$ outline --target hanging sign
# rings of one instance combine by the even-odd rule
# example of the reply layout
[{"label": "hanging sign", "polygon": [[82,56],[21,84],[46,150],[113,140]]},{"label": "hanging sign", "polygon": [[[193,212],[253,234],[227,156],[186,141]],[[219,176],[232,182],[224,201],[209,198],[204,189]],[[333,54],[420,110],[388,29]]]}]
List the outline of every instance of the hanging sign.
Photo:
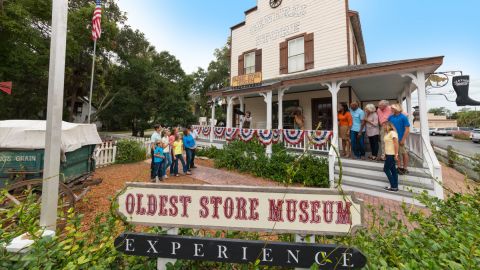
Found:
[{"label": "hanging sign", "polygon": [[216,186],[186,185],[161,185],[142,183],[128,183],[123,193],[118,196],[119,213],[128,222],[139,225],[184,228],[208,228],[213,229],[247,231],[307,234],[340,235],[347,234],[362,225],[362,205],[354,197],[352,193],[342,194],[335,190],[325,189],[284,188]]},{"label": "hanging sign", "polygon": [[243,75],[232,77],[231,84],[232,87],[238,87],[247,85],[251,85],[260,84],[262,81],[262,72],[257,72],[251,74]]},{"label": "hanging sign", "polygon": [[309,268],[315,264],[321,269],[362,269],[366,263],[366,257],[357,249],[332,245],[307,244],[303,243],[291,243],[252,241],[229,239],[210,239],[184,236],[158,235],[135,233],[124,233],[115,240],[115,246],[118,251],[129,255],[159,258],[212,261],[216,262],[245,264],[258,262],[258,265]]}]

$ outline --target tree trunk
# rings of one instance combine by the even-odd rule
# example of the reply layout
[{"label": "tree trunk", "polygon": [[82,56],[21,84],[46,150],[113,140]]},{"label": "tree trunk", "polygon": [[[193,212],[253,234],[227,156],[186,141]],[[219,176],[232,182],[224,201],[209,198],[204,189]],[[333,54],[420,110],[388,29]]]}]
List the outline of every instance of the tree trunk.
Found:
[{"label": "tree trunk", "polygon": [[73,122],[74,120],[74,111],[75,105],[77,98],[78,89],[76,87],[70,101],[69,116],[69,122]]},{"label": "tree trunk", "polygon": [[136,125],[136,119],[135,117],[132,121],[132,136],[136,137],[138,133]]}]

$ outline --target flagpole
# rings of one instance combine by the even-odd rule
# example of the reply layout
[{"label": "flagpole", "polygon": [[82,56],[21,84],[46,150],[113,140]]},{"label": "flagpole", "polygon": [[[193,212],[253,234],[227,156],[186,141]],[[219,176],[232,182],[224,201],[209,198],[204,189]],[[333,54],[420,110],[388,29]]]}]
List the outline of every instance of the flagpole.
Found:
[{"label": "flagpole", "polygon": [[95,38],[94,43],[93,57],[92,64],[91,80],[90,84],[89,103],[88,119],[88,123],[91,123],[91,115],[92,101],[92,97],[94,78],[95,63],[96,55],[96,40]]}]

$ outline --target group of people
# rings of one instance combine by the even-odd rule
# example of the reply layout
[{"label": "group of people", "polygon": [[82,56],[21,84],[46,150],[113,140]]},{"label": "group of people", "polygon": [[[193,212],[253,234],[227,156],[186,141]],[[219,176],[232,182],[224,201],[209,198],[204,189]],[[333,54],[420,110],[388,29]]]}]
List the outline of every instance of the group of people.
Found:
[{"label": "group of people", "polygon": [[379,160],[384,161],[384,170],[390,182],[391,186],[385,188],[387,191],[398,192],[398,175],[409,174],[408,167],[409,157],[405,147],[405,144],[410,132],[410,123],[408,118],[403,112],[402,106],[399,104],[390,105],[388,101],[383,100],[378,103],[378,108],[373,104],[366,105],[363,111],[356,102],[351,103],[350,109],[346,103],[341,104],[338,114],[339,130],[339,136],[342,141],[342,156],[349,158],[353,156],[357,159],[366,159],[365,144],[365,136],[368,138],[371,149],[371,154],[368,158],[372,160]]},{"label": "group of people", "polygon": [[183,134],[180,134],[178,128],[174,128],[171,130],[167,128],[163,128],[159,125],[155,125],[153,134],[151,136],[151,155],[152,159],[151,166],[151,182],[157,182],[162,181],[168,178],[167,170],[169,170],[169,176],[180,176],[179,171],[179,160],[182,165],[183,175],[192,175],[191,170],[195,168],[195,151],[197,147],[196,140],[198,133],[190,127],[183,130]]}]

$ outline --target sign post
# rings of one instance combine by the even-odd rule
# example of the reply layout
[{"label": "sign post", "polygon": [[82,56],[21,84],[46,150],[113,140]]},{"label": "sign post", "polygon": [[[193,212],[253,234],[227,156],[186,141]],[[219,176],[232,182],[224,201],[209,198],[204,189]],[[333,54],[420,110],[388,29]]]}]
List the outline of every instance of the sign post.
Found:
[{"label": "sign post", "polygon": [[61,150],[61,135],[63,108],[64,86],[65,62],[67,29],[68,7],[68,1],[62,0],[53,0],[52,7],[52,26],[50,58],[48,92],[47,115],[45,145],[45,152],[41,207],[40,226],[46,229],[55,231],[56,225],[58,201],[59,179],[60,160]]}]

